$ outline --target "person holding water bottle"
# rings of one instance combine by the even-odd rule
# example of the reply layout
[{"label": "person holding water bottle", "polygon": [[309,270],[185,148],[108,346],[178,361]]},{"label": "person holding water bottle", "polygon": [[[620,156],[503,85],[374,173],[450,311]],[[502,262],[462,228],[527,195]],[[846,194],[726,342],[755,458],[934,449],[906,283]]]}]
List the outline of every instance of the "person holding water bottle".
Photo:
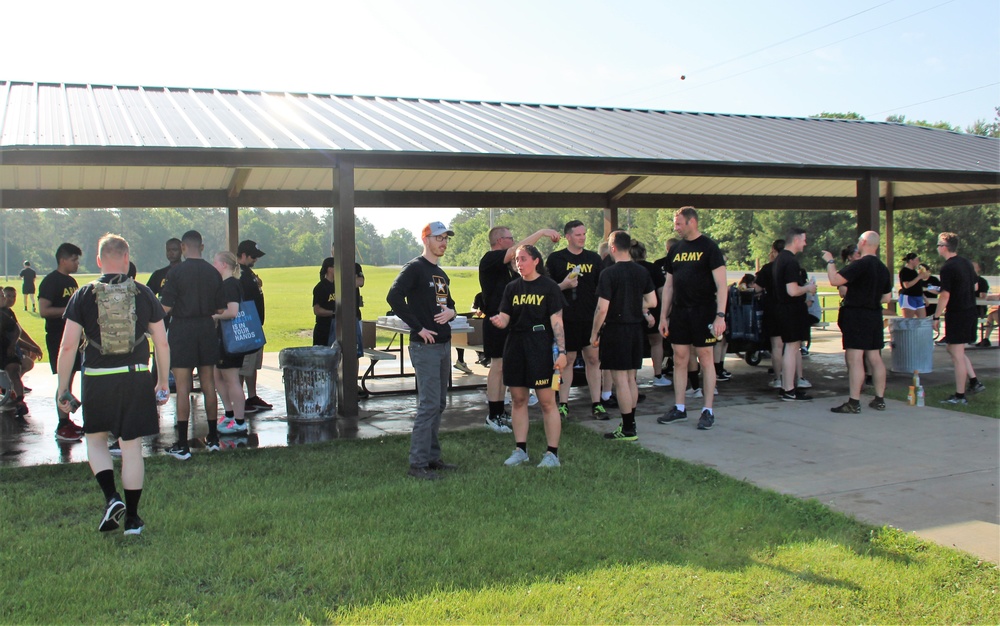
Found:
[{"label": "person holding water bottle", "polygon": [[561,432],[561,419],[557,404],[558,376],[567,367],[565,336],[562,313],[564,304],[563,295],[558,284],[547,276],[540,252],[532,245],[525,244],[517,247],[514,258],[519,277],[505,286],[498,313],[489,319],[496,328],[509,330],[503,353],[503,384],[510,389],[512,401],[512,426],[516,447],[504,465],[509,466],[522,465],[530,460],[527,449],[529,389],[534,389],[541,405],[547,446],[538,467],[559,467],[558,449]]},{"label": "person holding water bottle", "polygon": [[[83,286],[71,296],[65,310],[65,326],[57,359],[58,385],[56,396],[60,410],[70,414],[80,406],[70,391],[72,374],[78,349],[84,336],[88,339],[84,353],[82,384],[83,429],[86,437],[89,465],[103,493],[105,511],[97,529],[104,533],[119,528],[124,517],[124,535],[139,535],[145,524],[137,513],[144,482],[144,464],[142,452],[142,437],[159,433],[159,417],[156,406],[167,403],[170,354],[164,323],[164,309],[148,287],[134,282],[127,275],[129,264],[129,246],[125,239],[109,233],[99,240],[97,262],[103,273],[99,280]],[[110,297],[98,295],[117,286],[134,297],[133,334],[129,335],[123,345],[121,327],[108,322],[105,313]],[[116,488],[112,457],[108,447],[109,432],[119,440],[122,454],[121,480],[124,493],[124,502]],[[150,353],[146,333],[152,337],[158,368],[155,382],[149,370]]]}]

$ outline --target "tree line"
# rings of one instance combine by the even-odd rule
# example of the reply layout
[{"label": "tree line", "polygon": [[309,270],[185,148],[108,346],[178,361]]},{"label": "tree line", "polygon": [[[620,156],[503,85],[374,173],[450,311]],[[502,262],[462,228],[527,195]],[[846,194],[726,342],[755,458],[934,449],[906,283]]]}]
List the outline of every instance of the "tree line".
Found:
[{"label": "tree line", "polygon": [[[82,248],[81,273],[98,272],[95,262],[97,240],[106,232],[120,233],[131,243],[133,260],[140,272],[149,272],[165,264],[164,247],[166,240],[194,228],[204,235],[206,254],[225,248],[226,210],[158,208],[111,210],[3,210],[2,215],[6,241],[6,274],[16,276],[24,259],[30,260],[40,274],[55,269],[54,249],[65,240]],[[731,270],[752,270],[766,261],[771,242],[796,225],[809,232],[809,244],[802,264],[808,271],[821,271],[820,249],[837,252],[857,239],[856,216],[853,211],[723,210],[700,210],[701,230],[719,243]],[[1000,274],[1000,205],[973,206],[896,211],[894,221],[895,264],[900,266],[902,255],[914,251],[933,267],[938,263],[934,246],[938,232],[953,231],[961,236],[960,253],[980,262],[986,274]],[[455,232],[445,258],[446,265],[475,267],[487,249],[490,224],[508,226],[517,240],[545,227],[561,231],[566,222],[579,218],[588,228],[588,248],[597,249],[603,230],[603,212],[598,209],[495,209],[463,208],[449,224]],[[330,215],[319,217],[311,210],[277,211],[257,208],[240,211],[241,239],[254,239],[268,255],[263,263],[270,267],[318,266],[329,253],[331,238]],[[421,244],[409,230],[398,229],[383,237],[368,220],[356,218],[357,262],[372,266],[399,265],[420,254]],[[664,255],[666,242],[673,237],[673,209],[619,209],[619,226],[645,245],[650,261]],[[544,256],[563,246],[544,239],[536,244]]]}]

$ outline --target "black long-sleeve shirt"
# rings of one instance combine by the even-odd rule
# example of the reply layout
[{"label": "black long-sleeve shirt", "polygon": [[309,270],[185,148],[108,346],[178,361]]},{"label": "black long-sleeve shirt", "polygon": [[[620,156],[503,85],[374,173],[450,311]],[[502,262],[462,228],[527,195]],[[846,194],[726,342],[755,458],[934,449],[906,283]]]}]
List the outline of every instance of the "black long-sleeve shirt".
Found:
[{"label": "black long-sleeve shirt", "polygon": [[420,256],[404,265],[391,287],[386,298],[394,314],[404,321],[411,329],[410,342],[425,343],[419,335],[420,330],[425,328],[436,332],[435,343],[450,342],[451,329],[448,323],[438,324],[433,319],[444,307],[455,309],[455,303],[450,293],[450,281],[443,269]]}]

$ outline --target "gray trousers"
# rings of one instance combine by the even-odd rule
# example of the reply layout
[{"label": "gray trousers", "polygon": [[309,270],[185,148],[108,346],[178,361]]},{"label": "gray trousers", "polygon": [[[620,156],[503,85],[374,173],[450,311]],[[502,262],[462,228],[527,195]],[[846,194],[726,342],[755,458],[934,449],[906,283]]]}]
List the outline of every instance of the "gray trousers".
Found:
[{"label": "gray trousers", "polygon": [[409,348],[411,363],[415,371],[418,399],[416,415],[413,427],[409,457],[410,466],[425,467],[430,463],[441,459],[441,452],[438,435],[442,413],[447,403],[447,390],[450,378],[451,358],[450,342],[429,344],[411,343]]}]

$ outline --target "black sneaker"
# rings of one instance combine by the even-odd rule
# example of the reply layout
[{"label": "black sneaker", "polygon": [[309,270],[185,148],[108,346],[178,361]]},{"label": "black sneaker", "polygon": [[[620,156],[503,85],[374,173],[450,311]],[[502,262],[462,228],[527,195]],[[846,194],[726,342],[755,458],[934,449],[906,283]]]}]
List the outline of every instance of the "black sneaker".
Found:
[{"label": "black sneaker", "polygon": [[120,446],[120,441],[116,440],[109,445],[109,451],[112,457],[119,458],[123,455]]},{"label": "black sneaker", "polygon": [[657,423],[662,424],[667,424],[685,421],[687,417],[686,409],[681,411],[675,405],[670,411],[657,419]]},{"label": "black sneaker", "polygon": [[732,373],[727,370],[723,369],[719,372],[717,372],[716,377],[718,381],[729,381],[732,377]]},{"label": "black sneaker", "polygon": [[99,525],[99,532],[106,532],[115,530],[119,527],[125,512],[125,504],[116,492],[107,502],[105,513]]},{"label": "black sneaker", "polygon": [[620,424],[616,430],[604,434],[604,438],[609,440],[624,441],[635,441],[638,439],[636,431],[632,430],[624,430]]},{"label": "black sneaker", "polygon": [[599,403],[594,405],[592,411],[592,417],[597,420],[601,421],[605,421],[611,419],[603,404]]},{"label": "black sneaker", "polygon": [[[831,412],[841,414],[861,414],[860,404],[853,404],[850,402],[846,402],[841,405],[830,409]],[[885,407],[883,402],[883,411]]]},{"label": "black sneaker", "polygon": [[459,465],[447,463],[441,460],[436,460],[428,463],[428,469],[437,471],[444,470],[459,470]]},{"label": "black sneaker", "polygon": [[986,391],[985,385],[981,382],[977,381],[976,386],[969,386],[966,392],[968,394],[977,394]]},{"label": "black sneaker", "polygon": [[602,400],[601,403],[605,408],[618,408],[618,403],[616,397],[613,395],[606,400]]},{"label": "black sneaker", "polygon": [[942,404],[962,405],[966,405],[969,403],[965,397],[958,397],[957,394],[954,394],[941,401]]},{"label": "black sneaker", "polygon": [[418,479],[432,481],[441,479],[441,476],[428,468],[430,467],[409,466],[408,475]]},{"label": "black sneaker", "polygon": [[779,397],[783,401],[788,401],[792,402],[797,401],[810,401],[814,398],[808,394],[800,390],[786,391],[782,390]]},{"label": "black sneaker", "polygon": [[176,443],[166,450],[166,453],[180,460],[186,460],[191,458],[189,446]]},{"label": "black sneaker", "polygon": [[220,451],[220,445],[218,437],[210,437],[206,438],[205,446],[208,451],[215,452]]},{"label": "black sneaker", "polygon": [[869,407],[879,411],[886,411],[886,404],[884,400],[885,399],[875,398],[869,403]]},{"label": "black sneaker", "polygon": [[697,430],[710,430],[713,428],[715,419],[714,418],[714,414],[705,409],[702,412],[697,425]]},{"label": "black sneaker", "polygon": [[125,520],[124,531],[124,535],[140,535],[144,527],[144,521],[137,515],[127,516]]}]

